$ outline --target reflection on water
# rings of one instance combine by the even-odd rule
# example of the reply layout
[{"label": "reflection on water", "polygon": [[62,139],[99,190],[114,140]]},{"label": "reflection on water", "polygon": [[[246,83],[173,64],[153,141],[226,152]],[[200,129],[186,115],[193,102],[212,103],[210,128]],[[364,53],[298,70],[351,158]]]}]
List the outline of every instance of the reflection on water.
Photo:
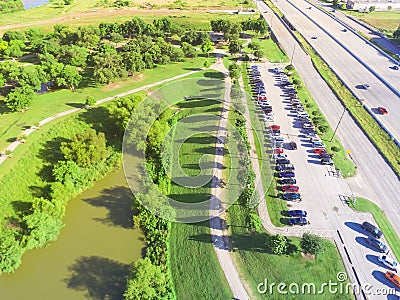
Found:
[{"label": "reflection on water", "polygon": [[0,278],[0,299],[15,300],[42,300],[53,299],[62,300],[105,299],[113,300],[122,299],[122,295],[125,285],[128,272],[129,264],[140,257],[144,246],[143,237],[140,231],[132,229],[131,193],[127,186],[122,169],[106,176],[103,180],[99,181],[90,189],[70,201],[64,222],[66,224],[56,242],[52,243],[46,248],[28,251],[23,257],[21,266],[14,274],[3,274]]},{"label": "reflection on water", "polygon": [[33,8],[34,7],[41,6],[41,5],[49,3],[49,0],[22,0],[23,5],[25,9]]}]

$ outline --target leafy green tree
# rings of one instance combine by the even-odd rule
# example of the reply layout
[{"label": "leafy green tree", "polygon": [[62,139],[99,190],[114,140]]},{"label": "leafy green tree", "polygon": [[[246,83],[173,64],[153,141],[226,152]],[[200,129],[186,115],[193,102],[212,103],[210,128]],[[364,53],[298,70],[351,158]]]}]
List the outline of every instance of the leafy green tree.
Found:
[{"label": "leafy green tree", "polygon": [[8,43],[8,42],[1,39],[0,40],[0,54],[4,55],[5,50],[7,49],[9,44]]},{"label": "leafy green tree", "polygon": [[22,56],[24,52],[22,51],[26,48],[25,43],[19,40],[11,40],[9,43],[7,48],[3,52],[5,57],[15,58],[20,57]]},{"label": "leafy green tree", "polygon": [[110,41],[114,43],[115,44],[122,43],[120,42],[124,41],[124,39],[123,35],[119,33],[112,33],[110,36]]},{"label": "leafy green tree", "polygon": [[88,49],[83,47],[80,47],[75,45],[67,46],[66,45],[61,47],[60,52],[59,58],[60,62],[61,62],[66,65],[70,65],[80,67],[85,67],[86,65],[87,58],[88,54]]},{"label": "leafy green tree", "polygon": [[240,52],[242,48],[241,44],[240,44],[239,40],[231,40],[229,44],[229,52],[232,54],[236,54]]},{"label": "leafy green tree", "polygon": [[6,81],[2,73],[0,73],[0,89],[5,85]]},{"label": "leafy green tree", "polygon": [[248,224],[249,230],[250,230],[254,232],[258,232],[261,230],[262,226],[260,217],[256,213],[252,212],[248,214]]},{"label": "leafy green tree", "polygon": [[164,267],[153,265],[148,258],[143,258],[145,259],[140,259],[134,262],[131,268],[130,275],[127,284],[126,290],[124,294],[125,300],[132,300],[141,299],[148,300],[163,299],[167,292],[167,281],[164,274],[162,268]]},{"label": "leafy green tree", "polygon": [[132,20],[128,21],[125,22],[122,26],[122,30],[123,34],[129,37],[135,36],[137,37],[142,35],[145,30],[146,26],[146,24],[142,19],[138,17],[134,17]]},{"label": "leafy green tree", "polygon": [[42,83],[40,79],[39,75],[36,69],[36,68],[32,70],[26,69],[24,69],[20,77],[19,83],[22,85],[27,85],[31,87],[34,91],[40,90],[41,84]]},{"label": "leafy green tree", "polygon": [[270,237],[269,248],[270,248],[272,253],[276,255],[281,255],[285,253],[286,253],[288,245],[287,238],[279,234]]},{"label": "leafy green tree", "polygon": [[96,99],[92,96],[87,96],[85,101],[85,105],[89,106],[93,106],[96,102]]},{"label": "leafy green tree", "polygon": [[315,256],[316,257],[324,251],[323,239],[320,237],[316,235],[309,233],[304,233],[300,242],[303,253],[307,253]]},{"label": "leafy green tree", "polygon": [[258,49],[253,52],[253,53],[255,57],[259,60],[265,56],[265,54],[263,50],[259,49]]},{"label": "leafy green tree", "polygon": [[109,113],[114,124],[116,124],[121,134],[124,132],[128,124],[130,118],[134,110],[143,99],[143,97],[135,94],[135,95],[120,98],[109,105],[108,108]]},{"label": "leafy green tree", "polygon": [[369,8],[369,12],[372,12],[376,10],[376,7],[374,6],[370,6]]},{"label": "leafy green tree", "polygon": [[16,233],[13,231],[5,228],[2,232],[2,237],[0,241],[0,272],[4,272],[11,273],[20,266],[21,262],[21,258],[23,253],[23,249],[18,241],[16,237]]},{"label": "leafy green tree", "polygon": [[9,42],[13,40],[18,40],[24,42],[25,42],[26,38],[23,32],[15,31],[6,31],[3,35],[2,39],[5,41]]},{"label": "leafy green tree", "polygon": [[76,45],[90,49],[91,49],[95,48],[98,44],[100,40],[100,32],[99,28],[92,26],[87,26],[83,27],[78,27],[78,29],[76,33],[77,38]]},{"label": "leafy green tree", "polygon": [[195,48],[190,44],[185,42],[182,42],[181,44],[181,48],[183,52],[185,57],[192,58],[196,57],[197,56],[197,52]]},{"label": "leafy green tree", "polygon": [[4,61],[6,62],[0,64],[0,73],[4,75],[3,76],[6,81],[7,82],[12,83],[13,81],[17,81],[20,76],[21,76],[23,69],[21,66],[14,62],[10,61]]},{"label": "leafy green tree", "polygon": [[59,182],[63,184],[71,183],[76,187],[80,186],[83,183],[84,179],[82,175],[83,174],[82,169],[78,166],[76,162],[69,160],[65,161],[60,161],[56,164],[55,164],[53,168],[52,173],[57,183],[58,182]]},{"label": "leafy green tree", "polygon": [[193,45],[195,45],[197,41],[198,37],[198,35],[196,31],[194,30],[190,30],[185,32],[181,39],[181,46],[183,42],[184,43],[187,43]]},{"label": "leafy green tree", "polygon": [[204,68],[209,69],[211,65],[209,61],[207,60],[205,60],[204,65],[203,63]]},{"label": "leafy green tree", "polygon": [[141,53],[138,51],[130,51],[128,52],[123,52],[122,57],[124,66],[125,66],[126,71],[131,72],[139,72],[143,70],[146,66],[145,62],[143,61],[143,57]]},{"label": "leafy green tree", "polygon": [[126,74],[122,60],[122,58],[117,52],[114,48],[110,48],[100,52],[93,56],[93,64],[94,62],[93,70],[94,80],[99,83],[109,83],[113,80],[125,76]]},{"label": "leafy green tree", "polygon": [[201,46],[201,49],[203,53],[203,54],[207,54],[207,56],[209,56],[209,52],[213,51],[213,49],[214,49],[211,41],[206,41],[208,42],[204,42]]},{"label": "leafy green tree", "polygon": [[170,56],[171,61],[176,62],[180,62],[184,61],[185,56],[183,50],[180,48],[174,48],[172,54]]},{"label": "leafy green tree", "polygon": [[61,152],[66,160],[74,161],[78,166],[83,167],[88,167],[97,163],[102,160],[104,160],[107,156],[106,141],[104,133],[100,132],[98,133],[93,129],[90,128],[85,131],[76,135],[71,142],[63,142],[60,147]]},{"label": "leafy green tree", "polygon": [[68,86],[73,92],[75,89],[79,84],[82,78],[77,69],[75,66],[66,65],[64,67],[61,75],[64,83],[67,87]]},{"label": "leafy green tree", "polygon": [[26,85],[22,85],[22,86],[16,88],[11,91],[7,96],[5,101],[8,108],[13,111],[21,111],[26,109],[29,108],[33,98],[34,98],[35,94],[34,90],[30,86]]},{"label": "leafy green tree", "polygon": [[231,78],[234,79],[238,79],[240,76],[240,70],[238,65],[234,63],[229,66],[229,73]]}]

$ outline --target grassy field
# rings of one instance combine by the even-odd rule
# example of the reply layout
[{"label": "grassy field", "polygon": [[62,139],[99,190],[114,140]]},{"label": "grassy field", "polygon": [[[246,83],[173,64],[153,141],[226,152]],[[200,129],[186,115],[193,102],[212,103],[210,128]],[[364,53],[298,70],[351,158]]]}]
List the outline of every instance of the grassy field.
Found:
[{"label": "grassy field", "polygon": [[[136,88],[151,83],[188,72],[202,67],[206,58],[198,57],[193,59],[189,59],[185,62],[169,64],[164,66],[158,66],[153,69],[146,70],[141,74],[104,86],[96,87],[90,87],[79,89],[74,92],[67,89],[60,90],[40,95],[36,99],[29,110],[25,112],[18,112],[8,113],[0,97],[0,111],[1,115],[0,124],[0,152],[23,131],[22,130],[33,125],[43,119],[55,114],[75,107],[79,107],[83,105],[87,96],[92,96],[97,100]],[[208,58],[212,64],[216,60],[213,58]]]},{"label": "grassy field", "polygon": [[[287,62],[290,60],[289,59],[285,53],[271,38],[267,39],[263,38],[265,39],[252,38],[252,42],[255,42],[260,44],[262,49],[265,54],[265,56],[268,60],[269,61],[274,63],[281,62]],[[251,53],[251,49],[245,47],[244,51]]]},{"label": "grassy field", "polygon": [[234,205],[229,210],[229,223],[232,233],[231,240],[234,247],[234,253],[235,259],[240,267],[240,272],[250,286],[253,292],[252,299],[268,299],[272,300],[291,299],[301,300],[316,299],[326,300],[331,299],[353,299],[352,295],[348,294],[337,295],[331,294],[325,288],[325,293],[320,295],[302,294],[293,294],[289,293],[285,295],[279,294],[275,288],[273,294],[266,293],[262,294],[256,291],[259,283],[264,283],[266,279],[268,284],[275,283],[277,284],[283,282],[287,284],[296,283],[300,286],[304,283],[313,283],[318,289],[323,283],[333,282],[337,282],[337,277],[338,272],[345,272],[340,256],[334,244],[328,241],[324,241],[325,251],[319,256],[315,260],[303,257],[299,248],[299,238],[290,238],[288,250],[286,255],[274,255],[270,253],[266,245],[268,238],[271,236],[265,232],[250,234],[246,229],[246,217],[244,209],[238,205]]},{"label": "grassy field", "polygon": [[400,15],[400,11],[377,11],[369,13],[364,13],[353,11],[346,10],[345,13],[353,16],[365,22],[378,29],[384,33],[389,35],[391,38],[391,34],[397,29],[399,25]]},{"label": "grassy field", "polygon": [[[231,15],[224,12],[218,13],[210,13],[208,9],[204,9],[200,8],[195,10],[191,8],[187,10],[181,9],[168,9],[146,10],[124,9],[111,9],[99,8],[89,10],[89,1],[76,1],[77,5],[67,9],[59,9],[46,6],[9,14],[3,14],[0,20],[0,34],[9,29],[18,30],[25,30],[29,28],[41,28],[47,32],[52,30],[53,26],[57,24],[67,25],[74,27],[89,25],[97,25],[103,22],[123,22],[129,20],[134,16],[140,17],[147,22],[151,22],[155,19],[165,17],[167,14],[176,24],[181,25],[187,28],[194,28],[198,30],[211,30],[210,20],[215,19],[228,19],[234,21],[243,21],[249,18],[258,17],[258,14],[252,15],[241,15],[235,14]],[[83,2],[82,4],[77,4]]]},{"label": "grassy field", "polygon": [[[178,299],[228,299],[232,298],[231,291],[220,266],[211,242],[211,238],[208,220],[201,223],[191,224],[174,223],[171,231],[170,242],[171,258],[170,262],[172,275],[177,296]],[[214,130],[210,130],[210,134],[202,133],[193,135],[183,143],[179,150],[179,163],[183,172],[189,176],[196,176],[200,173],[199,162],[201,157],[206,154],[210,155],[207,161],[213,160],[215,143],[215,138],[211,136]],[[210,185],[206,185],[198,188],[192,188],[186,187],[173,183],[170,196],[175,200],[188,203],[203,201],[209,199],[210,195]],[[175,105],[182,110],[178,112],[187,116],[189,110],[190,114],[207,113],[217,114],[220,109],[220,102],[208,100],[202,100],[198,101],[182,102]]]},{"label": "grassy field", "polygon": [[378,226],[382,231],[394,254],[399,262],[400,258],[400,239],[389,220],[386,216],[384,211],[380,207],[374,203],[368,200],[363,198],[357,197],[356,204],[350,203],[348,205],[357,211],[364,212],[368,212],[372,214]]}]

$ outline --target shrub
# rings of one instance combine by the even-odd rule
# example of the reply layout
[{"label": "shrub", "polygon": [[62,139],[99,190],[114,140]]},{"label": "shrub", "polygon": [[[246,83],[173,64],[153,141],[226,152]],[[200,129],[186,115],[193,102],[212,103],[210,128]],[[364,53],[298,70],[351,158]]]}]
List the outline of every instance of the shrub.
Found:
[{"label": "shrub", "polygon": [[273,236],[272,235],[267,243],[267,247],[271,250],[272,253],[276,255],[280,255],[286,253],[288,244],[286,237],[283,236],[279,234]]},{"label": "shrub", "polygon": [[319,236],[309,233],[304,233],[300,242],[303,253],[307,253],[315,256],[316,257],[324,251],[323,240]]},{"label": "shrub", "polygon": [[339,152],[340,150],[340,148],[339,147],[334,145],[334,146],[331,147],[331,150],[334,152]]}]

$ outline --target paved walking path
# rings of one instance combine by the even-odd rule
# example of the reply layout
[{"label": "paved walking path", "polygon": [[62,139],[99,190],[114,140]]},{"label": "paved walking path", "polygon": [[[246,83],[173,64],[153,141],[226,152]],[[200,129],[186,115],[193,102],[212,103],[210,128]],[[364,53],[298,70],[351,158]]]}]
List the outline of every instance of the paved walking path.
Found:
[{"label": "paved walking path", "polygon": [[[228,234],[226,227],[226,215],[225,212],[217,216],[210,219],[210,228],[213,244],[219,261],[235,299],[250,299],[240,277],[230,254],[230,248]],[[217,141],[215,149],[215,159],[214,178],[211,191],[210,212],[211,215],[216,215],[224,203],[220,200],[222,189],[219,187],[223,185],[223,172],[222,168],[223,164],[224,152],[223,153],[224,146],[223,142],[226,139],[220,138]],[[229,76],[225,77],[225,93],[219,128],[217,135],[219,137],[225,137],[230,103],[230,88],[231,84]],[[222,62],[221,56],[217,54],[217,62],[212,68],[226,74],[228,71],[224,66]]]},{"label": "paved walking path", "polygon": [[[169,78],[143,86],[138,88],[132,89],[126,92],[120,93],[116,95],[105,98],[97,101],[95,105],[97,105],[122,97],[139,92],[140,91],[148,89],[158,85],[162,84],[178,79],[188,76],[197,72],[201,71],[202,69],[191,71],[186,73]],[[64,116],[66,116],[85,109],[87,107],[84,105],[81,107],[72,109],[62,112],[56,114],[40,121],[39,123],[39,127],[44,125]],[[21,144],[21,141],[16,140],[3,150],[0,154],[8,150],[12,152]],[[33,132],[39,128],[35,126],[33,126],[28,129],[22,132],[22,135],[28,136]],[[0,155],[0,165],[9,157],[4,155]]]}]

